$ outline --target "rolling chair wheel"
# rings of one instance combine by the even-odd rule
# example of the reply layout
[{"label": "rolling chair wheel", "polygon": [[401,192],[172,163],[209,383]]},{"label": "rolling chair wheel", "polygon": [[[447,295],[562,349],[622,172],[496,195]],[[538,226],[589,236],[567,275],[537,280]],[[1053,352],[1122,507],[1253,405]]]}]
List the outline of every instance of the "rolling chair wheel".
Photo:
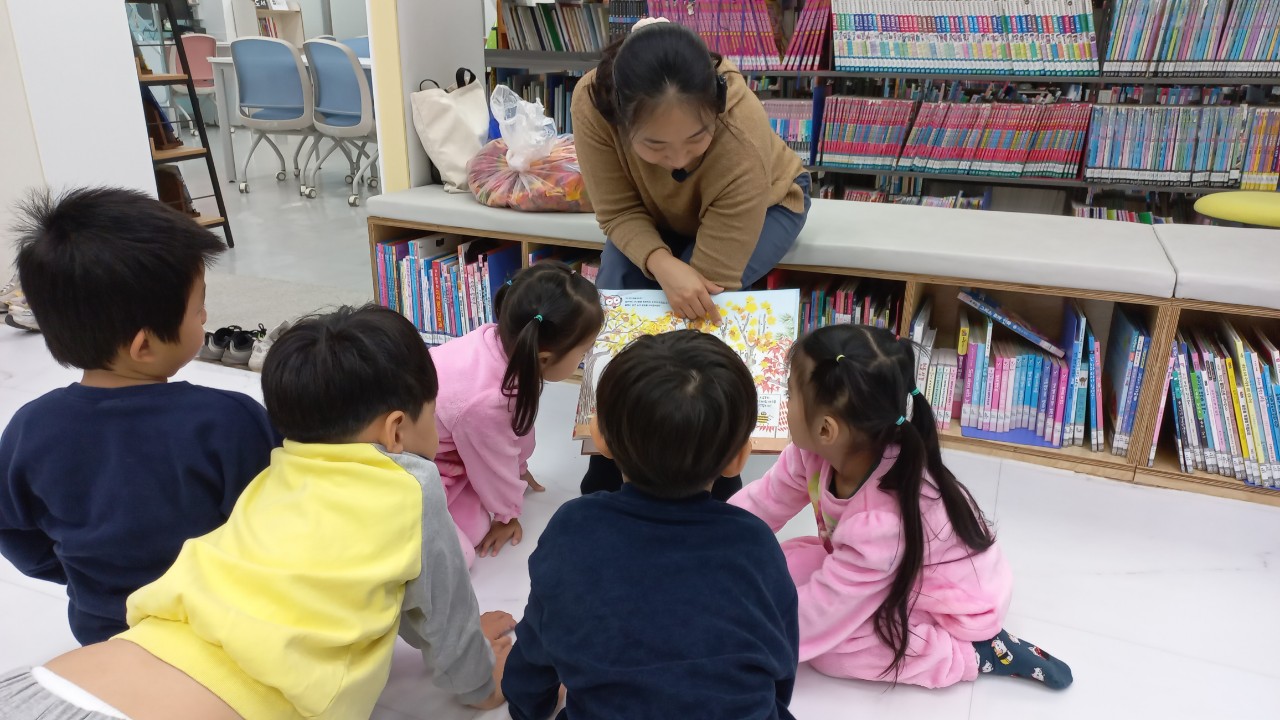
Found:
[{"label": "rolling chair wheel", "polygon": [[352,184],[354,180],[354,176],[350,174],[349,174],[345,176],[344,181],[345,184]]},{"label": "rolling chair wheel", "polygon": [[246,182],[241,182],[238,189],[241,194],[249,194],[249,184]]},{"label": "rolling chair wheel", "polygon": [[299,195],[305,197],[307,193],[307,187],[304,185],[299,185]]},{"label": "rolling chair wheel", "polygon": [[378,178],[374,177],[368,180],[368,186],[371,188],[376,188],[379,186],[379,182]]},{"label": "rolling chair wheel", "polygon": [[299,168],[295,168],[294,167],[293,172],[294,177],[299,177],[301,173],[300,169]]},{"label": "rolling chair wheel", "polygon": [[287,175],[285,171],[278,171],[276,175],[277,181],[283,181],[286,179]]},{"label": "rolling chair wheel", "polygon": [[357,195],[351,195],[348,199],[349,206],[354,207],[358,207],[360,203],[360,197]]},{"label": "rolling chair wheel", "polygon": [[306,194],[308,198],[315,199],[318,195],[317,189],[313,187],[309,187]]}]

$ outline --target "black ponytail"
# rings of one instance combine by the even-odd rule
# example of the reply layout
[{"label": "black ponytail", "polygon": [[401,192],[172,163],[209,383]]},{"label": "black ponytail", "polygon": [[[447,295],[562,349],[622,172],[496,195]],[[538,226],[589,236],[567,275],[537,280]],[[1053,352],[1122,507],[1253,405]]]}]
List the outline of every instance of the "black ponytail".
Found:
[{"label": "black ponytail", "polygon": [[723,57],[709,51],[704,41],[693,31],[681,25],[669,22],[653,24],[614,41],[603,51],[591,89],[593,105],[605,120],[620,131],[629,131],[645,118],[655,102],[675,93],[713,116],[722,110],[723,97],[717,71]]},{"label": "black ponytail", "polygon": [[969,491],[943,463],[934,414],[929,404],[916,387],[915,346],[907,339],[897,339],[890,331],[859,325],[837,325],[820,329],[802,338],[793,351],[793,367],[797,355],[804,355],[811,370],[807,382],[800,383],[808,413],[815,415],[825,409],[841,418],[846,424],[868,437],[880,455],[889,444],[898,444],[898,457],[879,482],[879,488],[895,494],[903,526],[903,554],[886,598],[873,617],[876,636],[893,651],[893,660],[883,674],[898,677],[904,664],[910,638],[909,619],[925,557],[926,541],[919,500],[923,493],[937,491],[954,532],[976,555],[994,544],[994,536]]},{"label": "black ponytail", "polygon": [[502,393],[512,401],[512,430],[519,436],[525,436],[531,431],[537,416],[543,383],[540,353],[549,353],[551,363],[560,360],[570,351],[597,335],[603,322],[603,312],[595,286],[562,262],[546,261],[521,271],[495,296],[495,311],[500,339],[508,360],[502,383]]}]

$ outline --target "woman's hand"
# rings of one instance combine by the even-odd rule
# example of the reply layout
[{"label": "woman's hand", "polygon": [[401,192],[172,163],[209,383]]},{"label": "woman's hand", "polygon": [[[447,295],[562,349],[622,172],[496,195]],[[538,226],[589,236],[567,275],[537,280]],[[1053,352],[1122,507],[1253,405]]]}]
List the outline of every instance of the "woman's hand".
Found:
[{"label": "woman's hand", "polygon": [[669,251],[662,249],[651,254],[647,262],[647,268],[663,289],[676,317],[693,320],[706,319],[717,325],[721,322],[719,310],[711,300],[711,296],[723,292],[723,288],[707,280],[696,270],[688,264],[671,255]]},{"label": "woman's hand", "polygon": [[522,529],[518,519],[513,519],[506,523],[493,521],[490,530],[477,547],[477,555],[481,557],[498,555],[501,547],[510,542],[513,546],[519,544],[522,538]]}]

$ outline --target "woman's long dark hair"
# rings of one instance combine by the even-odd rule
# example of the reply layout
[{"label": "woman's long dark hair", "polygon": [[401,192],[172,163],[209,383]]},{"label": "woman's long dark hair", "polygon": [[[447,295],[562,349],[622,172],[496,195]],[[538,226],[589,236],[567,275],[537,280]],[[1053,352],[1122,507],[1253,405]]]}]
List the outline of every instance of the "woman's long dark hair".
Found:
[{"label": "woman's long dark hair", "polygon": [[631,130],[646,117],[655,102],[673,93],[713,116],[719,112],[722,99],[717,70],[722,58],[708,49],[704,41],[693,31],[675,23],[666,22],[649,25],[610,44],[604,51],[597,67],[592,92],[592,102],[605,120],[621,131]]},{"label": "woman's long dark hair", "polygon": [[[801,384],[807,415],[828,411],[865,436],[880,455],[889,444],[899,445],[898,459],[878,483],[880,488],[896,495],[903,526],[904,552],[886,598],[874,616],[875,633],[895,654],[884,675],[900,673],[909,644],[909,619],[925,557],[926,541],[919,498],[926,489],[925,470],[943,503],[954,533],[977,554],[994,544],[994,536],[967,488],[947,469],[942,460],[934,415],[924,395],[912,393],[916,389],[914,347],[908,338],[899,339],[886,330],[859,325],[833,325],[815,331],[801,339],[793,352],[793,373],[798,354],[804,355],[804,367],[811,371]],[[898,424],[899,418],[910,414],[910,421]]]},{"label": "woman's long dark hair", "polygon": [[512,428],[517,435],[524,436],[530,432],[537,416],[543,383],[539,352],[549,352],[551,362],[556,362],[569,352],[597,335],[603,323],[603,311],[596,286],[561,262],[545,261],[521,271],[497,293],[494,306],[500,340],[508,358],[502,386],[503,394],[514,401]]}]

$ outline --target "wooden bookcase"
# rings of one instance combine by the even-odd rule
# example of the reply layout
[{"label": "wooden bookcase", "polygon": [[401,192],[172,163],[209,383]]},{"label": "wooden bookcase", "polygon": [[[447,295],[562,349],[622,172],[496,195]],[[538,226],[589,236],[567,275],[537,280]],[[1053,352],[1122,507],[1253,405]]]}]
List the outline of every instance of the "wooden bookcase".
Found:
[{"label": "wooden bookcase", "polygon": [[[1147,466],[1151,440],[1155,433],[1155,405],[1145,417],[1148,421],[1145,432],[1147,446],[1136,467],[1134,481],[1139,484],[1194,491],[1221,497],[1247,500],[1280,506],[1280,491],[1253,487],[1236,479],[1202,471],[1184,472],[1180,469],[1172,435],[1172,428],[1168,423],[1161,429],[1154,465]],[[1167,303],[1174,329],[1207,324],[1223,317],[1242,327],[1262,326],[1272,330],[1280,329],[1280,309],[1242,306],[1182,299],[1174,299]],[[1174,338],[1172,330],[1166,343],[1155,347],[1167,348]],[[1154,390],[1159,395],[1161,387]]]},{"label": "wooden bookcase", "polygon": [[[1062,298],[1072,298],[1081,305],[1105,351],[1107,332],[1113,310],[1118,303],[1145,321],[1154,348],[1169,348],[1180,323],[1193,313],[1223,315],[1249,322],[1274,322],[1280,328],[1280,310],[1236,306],[1114,292],[990,281],[967,278],[864,270],[853,268],[783,264],[779,268],[809,275],[858,277],[902,283],[903,305],[901,333],[908,333],[911,319],[926,297],[932,297],[940,347],[954,339],[954,319],[960,304],[955,292],[962,287],[980,288],[994,295],[1055,337]],[[1148,359],[1127,454],[1111,455],[1109,427],[1107,449],[1095,453],[1087,447],[1039,448],[963,436],[957,422],[941,436],[945,447],[1094,475],[1119,481],[1166,487],[1280,506],[1280,491],[1255,488],[1237,480],[1201,473],[1181,473],[1171,449],[1172,439],[1162,435],[1154,467],[1146,467],[1163,389],[1163,365],[1157,352]],[[513,230],[484,230],[371,216],[367,219],[373,284],[377,288],[378,278],[373,259],[377,243],[416,237],[426,233],[450,233],[520,244],[526,264],[530,251],[544,246],[598,250],[599,243],[529,235]]]}]

